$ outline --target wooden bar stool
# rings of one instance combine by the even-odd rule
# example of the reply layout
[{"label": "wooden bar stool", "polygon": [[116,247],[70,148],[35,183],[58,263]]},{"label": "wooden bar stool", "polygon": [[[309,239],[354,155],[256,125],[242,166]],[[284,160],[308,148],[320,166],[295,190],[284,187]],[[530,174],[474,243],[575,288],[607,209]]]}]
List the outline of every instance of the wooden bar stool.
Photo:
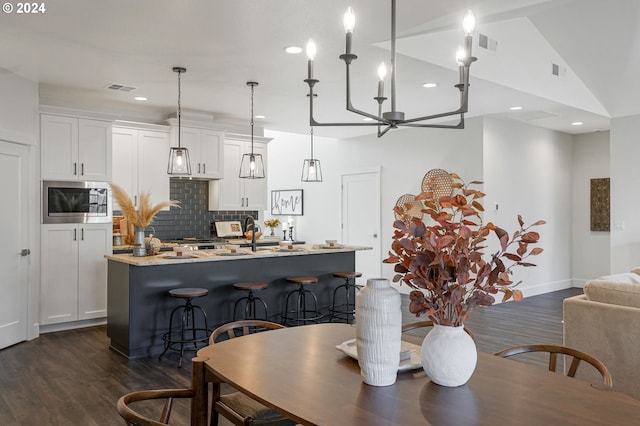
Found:
[{"label": "wooden bar stool", "polygon": [[[346,320],[347,324],[351,324],[352,320],[355,316],[355,289],[360,287],[356,285],[356,278],[362,276],[362,273],[349,271],[341,271],[339,272],[334,272],[333,276],[337,278],[341,278],[345,280],[345,283],[335,288],[333,294],[332,303],[329,309],[330,314],[329,322],[331,322],[335,317]],[[337,296],[340,289],[345,291],[344,303],[338,303],[339,301]],[[354,297],[352,300],[350,293],[353,288]]]},{"label": "wooden bar stool", "polygon": [[[182,362],[186,345],[193,344],[193,350],[198,350],[198,343],[205,343],[201,346],[206,346],[209,338],[209,332],[206,314],[203,309],[199,306],[192,304],[192,299],[208,295],[208,290],[201,288],[178,288],[169,291],[169,296],[186,300],[185,304],[177,307],[172,310],[170,317],[169,331],[165,333],[162,337],[164,341],[164,352],[159,356],[160,360],[169,349],[179,351],[179,356],[178,367],[182,367]],[[197,327],[196,311],[201,314],[201,320],[203,327]],[[181,318],[174,323],[174,317],[177,313]]]},{"label": "wooden bar stool", "polygon": [[[266,303],[260,298],[254,296],[253,292],[262,290],[268,288],[268,284],[263,282],[247,282],[243,283],[234,283],[233,286],[235,289],[248,292],[247,296],[240,298],[235,302],[234,309],[234,321],[237,320],[237,310],[244,301],[244,317],[241,319],[262,319],[267,320],[268,316],[268,309]],[[264,310],[264,316],[259,318],[256,315],[256,302],[260,303]]]},{"label": "wooden bar stool", "polygon": [[[282,322],[284,326],[291,322],[294,325],[303,325],[309,322],[314,322],[318,323],[322,316],[318,309],[318,303],[316,295],[311,291],[305,288],[306,285],[315,284],[319,280],[315,277],[304,276],[306,277],[286,277],[287,281],[295,283],[299,285],[298,289],[290,292],[287,296],[282,317]],[[296,303],[294,309],[289,309],[290,304]]]}]

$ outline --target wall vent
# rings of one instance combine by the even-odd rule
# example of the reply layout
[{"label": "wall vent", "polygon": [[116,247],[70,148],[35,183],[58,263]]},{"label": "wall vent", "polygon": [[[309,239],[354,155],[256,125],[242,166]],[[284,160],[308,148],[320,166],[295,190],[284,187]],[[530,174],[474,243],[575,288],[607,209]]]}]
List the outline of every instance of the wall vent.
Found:
[{"label": "wall vent", "polygon": [[109,85],[105,88],[112,90],[126,92],[130,92],[137,89],[135,88],[137,87],[127,86],[122,84],[118,84],[114,83]]},{"label": "wall vent", "polygon": [[478,42],[479,47],[485,49],[489,51],[496,52],[497,50],[497,41],[494,39],[489,38],[488,36],[481,33],[479,33]]},{"label": "wall vent", "polygon": [[558,64],[552,63],[551,66],[551,71],[552,75],[558,76],[560,77],[564,77],[566,73],[566,67],[564,67]]}]

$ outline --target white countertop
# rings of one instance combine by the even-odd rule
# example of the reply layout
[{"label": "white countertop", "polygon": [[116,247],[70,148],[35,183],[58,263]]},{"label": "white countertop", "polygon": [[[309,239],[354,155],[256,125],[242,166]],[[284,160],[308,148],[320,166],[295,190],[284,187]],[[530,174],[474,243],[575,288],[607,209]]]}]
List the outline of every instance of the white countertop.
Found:
[{"label": "white countertop", "polygon": [[314,254],[325,254],[366,250],[371,250],[371,247],[357,246],[348,246],[344,245],[331,247],[324,245],[295,245],[293,249],[285,249],[278,247],[259,247],[256,252],[252,252],[250,248],[239,248],[236,253],[232,253],[228,250],[224,249],[200,250],[183,252],[181,257],[176,256],[176,252],[163,252],[154,256],[134,256],[130,253],[120,254],[105,255],[106,259],[136,266],[147,266],[182,263],[191,263],[202,262],[243,260],[255,258],[262,258],[305,255]]}]

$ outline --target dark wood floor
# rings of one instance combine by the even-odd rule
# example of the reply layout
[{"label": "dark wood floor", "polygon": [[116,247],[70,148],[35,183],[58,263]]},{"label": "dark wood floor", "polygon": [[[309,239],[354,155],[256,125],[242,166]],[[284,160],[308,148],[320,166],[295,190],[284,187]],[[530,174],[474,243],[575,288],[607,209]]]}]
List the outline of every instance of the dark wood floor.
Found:
[{"label": "dark wood floor", "polygon": [[[156,358],[129,360],[109,350],[105,327],[94,327],[86,329],[45,334],[35,340],[18,344],[0,351],[0,425],[123,425],[115,409],[115,402],[121,395],[134,390],[177,387],[189,387],[190,367],[188,361],[181,370],[176,367],[176,356],[170,355],[160,361]],[[536,342],[562,344],[562,302],[564,298],[581,293],[581,289],[568,289],[543,295],[530,297],[519,303],[510,302],[474,311],[466,324],[476,336],[478,350],[491,353],[515,344]],[[187,405],[178,403],[174,409],[175,424],[187,424]],[[407,312],[405,299],[403,313],[405,322],[414,321],[413,316]]]}]

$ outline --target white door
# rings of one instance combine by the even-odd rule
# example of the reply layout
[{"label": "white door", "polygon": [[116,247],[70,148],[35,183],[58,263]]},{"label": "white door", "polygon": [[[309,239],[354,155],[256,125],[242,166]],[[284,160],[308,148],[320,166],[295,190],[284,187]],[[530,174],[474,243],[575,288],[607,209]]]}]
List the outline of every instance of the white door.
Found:
[{"label": "white door", "polygon": [[358,280],[361,285],[369,278],[380,278],[381,271],[380,222],[380,176],[378,171],[365,172],[342,175],[342,241],[346,244],[372,247],[372,250],[356,251],[356,269],[364,275]]},{"label": "white door", "polygon": [[4,296],[0,297],[0,349],[25,340],[27,336],[28,280],[28,272],[29,256],[21,253],[22,249],[28,249],[28,225],[27,220],[30,216],[28,212],[28,172],[27,168],[29,148],[25,146],[4,142],[0,142],[0,180],[4,183],[0,192],[5,208],[0,209],[0,225],[2,240],[0,247],[0,270],[2,274],[0,281],[0,293]]}]

